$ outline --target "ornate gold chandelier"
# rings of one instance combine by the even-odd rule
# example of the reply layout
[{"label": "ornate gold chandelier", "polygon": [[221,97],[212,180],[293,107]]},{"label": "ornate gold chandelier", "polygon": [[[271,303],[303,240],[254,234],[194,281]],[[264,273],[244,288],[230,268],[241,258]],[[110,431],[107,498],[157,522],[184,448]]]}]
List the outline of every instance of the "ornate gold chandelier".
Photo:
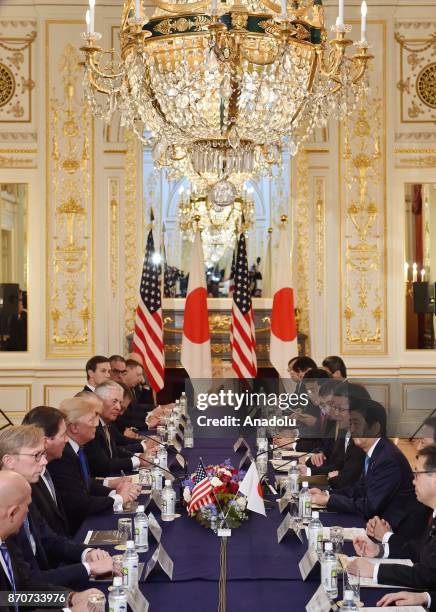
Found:
[{"label": "ornate gold chandelier", "polygon": [[228,204],[236,197],[229,182],[238,187],[250,176],[263,172],[280,162],[282,148],[287,147],[293,155],[302,141],[318,125],[324,125],[331,116],[340,118],[351,110],[366,84],[365,77],[369,56],[365,28],[353,56],[347,53],[353,42],[346,37],[351,27],[343,23],[343,0],[339,0],[339,17],[333,29],[334,38],[328,41],[321,0],[281,0],[281,6],[273,0],[219,0],[195,0],[155,1],[156,11],[150,19],[146,17],[142,0],[125,0],[121,22],[120,55],[100,48],[97,43],[101,37],[93,28],[95,0],[91,0],[83,49],[85,57],[85,93],[95,115],[109,122],[115,110],[120,113],[122,124],[135,132],[140,140],[149,142],[145,133],[151,133],[155,164],[171,167],[180,174],[187,174],[211,185],[220,183],[222,197],[227,189]]},{"label": "ornate gold chandelier", "polygon": [[193,242],[197,228],[201,231],[204,256],[206,265],[213,266],[219,261],[227,250],[233,248],[236,242],[236,238],[239,233],[250,230],[254,221],[254,203],[249,190],[243,190],[242,195],[236,198],[228,207],[218,207],[204,194],[200,194],[195,191],[180,189],[179,194],[179,225],[183,239]]}]

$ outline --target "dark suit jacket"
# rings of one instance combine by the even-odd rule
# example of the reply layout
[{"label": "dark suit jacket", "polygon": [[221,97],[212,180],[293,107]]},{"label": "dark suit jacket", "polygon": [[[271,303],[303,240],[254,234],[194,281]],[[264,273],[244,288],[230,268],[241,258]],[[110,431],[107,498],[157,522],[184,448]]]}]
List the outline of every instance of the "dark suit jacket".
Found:
[{"label": "dark suit jacket", "polygon": [[401,534],[406,535],[405,525],[408,517],[417,512],[420,506],[416,499],[412,482],[413,476],[411,468],[405,456],[395,445],[386,438],[381,438],[377,444],[371,458],[366,476],[363,471],[357,483],[333,493],[330,497],[326,509],[342,512],[348,512],[362,515],[366,520],[377,515],[387,520],[396,532]]},{"label": "dark suit jacket", "polygon": [[79,459],[69,442],[65,447],[61,458],[50,462],[48,468],[55,484],[56,490],[66,510],[69,523],[74,533],[79,528],[83,520],[88,516],[111,512],[113,508],[113,499],[109,497],[110,489],[104,486],[101,482],[91,478],[87,483],[84,479]]},{"label": "dark suit jacket", "polygon": [[[425,535],[420,539],[412,541],[407,541],[395,534],[390,537],[389,542],[389,557],[394,558],[410,558],[415,564],[411,567],[395,564],[380,564],[378,574],[378,582],[381,584],[391,584],[425,591],[436,588],[436,521],[434,520],[432,526],[426,530]],[[432,607],[436,604],[432,598]]]},{"label": "dark suit jacket", "polygon": [[109,428],[112,439],[117,447],[124,447],[124,449],[132,453],[143,453],[144,450],[140,442],[128,437],[124,436],[119,430],[114,423],[110,423]]},{"label": "dark suit jacket", "polygon": [[[125,412],[118,417],[115,423],[117,427],[119,427],[120,431],[124,431],[125,428],[130,427],[134,427],[140,430],[144,430],[148,429],[145,419],[148,411],[141,406],[130,404],[125,411]],[[149,408],[153,409],[154,405]]]},{"label": "dark suit jacket", "polygon": [[38,509],[41,515],[44,516],[47,522],[50,526],[58,535],[67,536],[71,535],[71,530],[62,502],[62,498],[55,485],[57,503],[54,501],[52,496],[42,478],[40,478],[37,483],[31,485],[32,487],[32,500]]},{"label": "dark suit jacket", "polygon": [[365,458],[365,453],[355,445],[351,438],[345,452],[345,439],[346,431],[339,431],[339,436],[332,444],[329,451],[326,444],[324,452],[328,456],[326,461],[321,467],[312,466],[310,460],[306,462],[307,466],[311,467],[312,475],[323,474],[327,475],[329,472],[339,470],[339,475],[329,480],[329,485],[334,489],[340,489],[350,486],[358,481],[363,470]]},{"label": "dark suit jacket", "polygon": [[94,392],[86,383],[82,390],[83,391],[92,393]]},{"label": "dark suit jacket", "polygon": [[111,441],[112,457],[111,457],[106,437],[102,426],[99,422],[94,440],[87,443],[84,448],[89,463],[90,471],[92,476],[104,476],[132,470],[132,460],[131,462],[132,453],[116,445],[111,437]]},{"label": "dark suit jacket", "polygon": [[[12,568],[14,576],[16,591],[29,591],[34,592],[39,591],[46,592],[50,591],[64,593],[67,598],[71,590],[66,588],[55,585],[43,579],[32,571],[28,563],[26,563],[20,550],[13,538],[14,537],[10,537],[5,540],[11,559]],[[0,591],[12,592],[11,585],[0,562]],[[2,612],[15,612],[14,606],[1,606]],[[38,603],[33,606],[26,606],[25,610],[34,610],[38,608]],[[62,607],[49,608],[54,612],[61,612]],[[66,607],[66,603],[62,606]]]},{"label": "dark suit jacket", "polygon": [[36,543],[36,553],[34,554],[23,525],[17,535],[10,537],[22,552],[25,561],[29,564],[36,579],[66,586],[75,589],[82,589],[87,587],[89,579],[87,572],[81,561],[81,556],[86,547],[55,533],[40,514],[35,505],[31,503],[29,507],[29,526]]}]

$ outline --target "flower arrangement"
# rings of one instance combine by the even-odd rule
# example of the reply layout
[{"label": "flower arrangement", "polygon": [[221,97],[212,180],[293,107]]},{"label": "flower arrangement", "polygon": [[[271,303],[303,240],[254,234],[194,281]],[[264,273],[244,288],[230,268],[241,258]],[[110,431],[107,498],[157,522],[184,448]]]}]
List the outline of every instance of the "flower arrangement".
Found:
[{"label": "flower arrangement", "polygon": [[[222,521],[225,516],[225,526],[232,528],[236,528],[240,526],[243,521],[247,520],[248,516],[246,508],[246,498],[241,496],[237,496],[239,484],[243,479],[246,472],[243,470],[239,470],[233,467],[229,458],[222,463],[217,465],[209,465],[205,466],[206,473],[210,480],[213,490],[210,496],[211,502],[196,510],[191,512],[191,516],[197,520],[202,526],[216,530]],[[182,482],[184,489],[183,496],[187,506],[191,500],[192,491],[196,483],[195,478],[197,474],[193,473],[190,478]]]}]

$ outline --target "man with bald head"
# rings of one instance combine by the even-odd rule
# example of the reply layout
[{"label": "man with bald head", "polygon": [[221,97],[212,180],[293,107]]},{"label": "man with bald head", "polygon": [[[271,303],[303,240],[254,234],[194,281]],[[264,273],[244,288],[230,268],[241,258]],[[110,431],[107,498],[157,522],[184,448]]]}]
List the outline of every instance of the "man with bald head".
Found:
[{"label": "man with bald head", "polygon": [[[86,603],[90,594],[99,592],[94,589],[88,590],[81,593],[74,593],[70,591],[39,580],[24,561],[19,550],[10,538],[19,531],[27,514],[29,505],[31,501],[31,488],[26,479],[16,472],[1,470],[0,475],[0,591],[12,592],[29,591],[61,592],[65,594],[65,608],[69,605],[73,606],[72,610],[77,611],[86,609]],[[1,608],[7,612],[18,612],[18,607],[10,606]]]}]

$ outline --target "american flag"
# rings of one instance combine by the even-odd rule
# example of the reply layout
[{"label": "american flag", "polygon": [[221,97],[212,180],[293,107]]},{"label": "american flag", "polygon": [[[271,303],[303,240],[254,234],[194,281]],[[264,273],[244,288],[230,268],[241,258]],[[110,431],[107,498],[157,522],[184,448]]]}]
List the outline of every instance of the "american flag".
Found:
[{"label": "american flag", "polygon": [[235,269],[235,286],[233,296],[230,343],[232,355],[232,366],[239,379],[245,379],[255,377],[257,373],[257,364],[254,319],[250,291],[250,283],[247,259],[246,243],[244,234],[241,234],[238,242]]},{"label": "american flag", "polygon": [[140,296],[136,312],[133,342],[133,351],[141,355],[146,374],[152,388],[156,392],[162,389],[164,385],[164,352],[161,295],[159,280],[160,264],[152,260],[155,253],[152,229],[148,235],[143,269],[140,286]]},{"label": "american flag", "polygon": [[191,500],[188,506],[188,511],[190,514],[213,501],[211,495],[213,488],[209,478],[208,477],[201,459],[200,459],[195,476],[195,485],[191,494]]}]

